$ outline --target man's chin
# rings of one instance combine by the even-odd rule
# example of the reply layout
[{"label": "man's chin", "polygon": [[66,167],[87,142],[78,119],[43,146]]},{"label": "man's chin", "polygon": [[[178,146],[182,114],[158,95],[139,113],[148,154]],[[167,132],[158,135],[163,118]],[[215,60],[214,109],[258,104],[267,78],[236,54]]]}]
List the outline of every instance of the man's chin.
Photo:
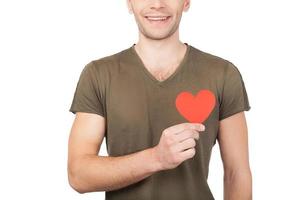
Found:
[{"label": "man's chin", "polygon": [[165,39],[169,37],[169,35],[145,35],[146,38],[154,40],[161,40]]},{"label": "man's chin", "polygon": [[151,39],[156,40],[160,40],[170,37],[170,33],[166,33],[152,32],[147,32],[143,34],[145,37]]}]

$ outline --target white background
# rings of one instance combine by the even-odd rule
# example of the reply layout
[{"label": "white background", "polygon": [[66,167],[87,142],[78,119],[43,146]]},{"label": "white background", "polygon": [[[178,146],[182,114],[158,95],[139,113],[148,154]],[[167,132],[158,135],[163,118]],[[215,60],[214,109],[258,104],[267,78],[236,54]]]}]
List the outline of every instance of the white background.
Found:
[{"label": "white background", "polygon": [[[0,130],[0,199],[42,199],[46,200],[59,199],[104,199],[104,192],[79,194],[69,186],[67,179],[67,142],[74,115],[68,111],[81,70],[89,61],[118,52],[137,42],[138,32],[133,16],[128,13],[125,0],[121,1],[92,0],[88,1],[64,0],[35,0],[20,1],[14,0],[0,2],[0,92],[1,97],[0,104],[1,117]],[[231,0],[192,0],[190,10],[183,14],[180,29],[180,39],[197,48],[232,61],[239,69],[242,74],[248,94],[251,110],[246,113],[248,123],[249,135],[250,162],[253,176],[253,199],[300,199],[299,130],[299,104],[300,100],[299,91],[300,44],[299,37],[299,7],[296,0],[253,0],[249,1]],[[223,169],[217,143],[213,148],[208,181],[215,198],[221,200],[223,191]],[[99,153],[107,156],[105,140]]]}]

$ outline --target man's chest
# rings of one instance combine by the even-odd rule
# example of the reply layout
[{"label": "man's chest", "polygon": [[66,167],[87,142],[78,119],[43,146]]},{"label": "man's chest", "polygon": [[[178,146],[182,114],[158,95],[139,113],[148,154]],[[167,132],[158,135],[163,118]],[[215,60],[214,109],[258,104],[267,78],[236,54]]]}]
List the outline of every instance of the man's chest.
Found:
[{"label": "man's chest", "polygon": [[[207,132],[213,133],[204,135],[204,141],[213,141],[215,137],[218,128],[219,106],[219,98],[218,89],[216,83],[212,78],[208,79],[204,76],[200,74],[196,75],[192,73],[187,74],[183,73],[176,76],[161,84],[151,79],[146,75],[142,73],[129,73],[127,71],[123,73],[116,73],[112,76],[107,88],[105,97],[106,101],[107,119],[107,131],[108,152],[112,155],[121,155],[121,152],[125,154],[150,147],[158,143],[163,130],[173,125],[186,122],[190,122],[192,118],[187,115],[195,115],[197,119],[201,119],[196,116],[204,112],[206,106],[202,103],[207,100],[197,97],[197,94],[202,91],[210,91],[214,100],[214,105],[210,109],[203,123],[205,124]],[[187,94],[191,99],[183,99],[181,103],[187,113],[184,113],[176,103],[178,99],[182,99],[182,94]]]},{"label": "man's chest", "polygon": [[[107,99],[107,105],[108,120],[114,121],[118,120],[118,124],[123,124],[129,127],[135,127],[143,124],[145,120],[157,123],[169,123],[183,121],[190,122],[193,118],[189,117],[196,111],[201,115],[206,109],[207,114],[207,118],[218,118],[219,97],[217,86],[213,82],[192,77],[190,79],[182,80],[183,77],[168,83],[160,85],[141,76],[132,78],[124,77],[112,80],[106,97]],[[204,95],[205,91],[211,96]],[[181,105],[178,104],[179,100]],[[205,107],[211,107],[208,109]],[[195,119],[201,119],[196,117]]]}]

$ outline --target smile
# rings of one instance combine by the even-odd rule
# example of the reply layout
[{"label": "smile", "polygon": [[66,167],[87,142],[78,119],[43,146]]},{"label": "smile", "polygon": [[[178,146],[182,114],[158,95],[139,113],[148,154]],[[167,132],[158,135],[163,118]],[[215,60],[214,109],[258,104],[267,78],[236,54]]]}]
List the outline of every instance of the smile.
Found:
[{"label": "smile", "polygon": [[145,17],[147,20],[148,21],[152,24],[164,24],[168,22],[171,17],[172,16],[145,16]]}]

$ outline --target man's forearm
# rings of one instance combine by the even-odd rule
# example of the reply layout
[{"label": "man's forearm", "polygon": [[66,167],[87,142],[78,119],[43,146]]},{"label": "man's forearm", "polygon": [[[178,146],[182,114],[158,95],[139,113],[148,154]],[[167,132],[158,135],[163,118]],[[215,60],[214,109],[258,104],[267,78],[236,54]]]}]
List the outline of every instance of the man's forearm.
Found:
[{"label": "man's forearm", "polygon": [[243,171],[231,172],[226,173],[225,171],[224,180],[224,200],[252,200],[252,178],[251,171],[247,170]]},{"label": "man's forearm", "polygon": [[82,193],[98,191],[109,191],[121,188],[137,182],[147,177],[160,170],[160,166],[153,154],[153,147],[148,149],[144,150],[123,156],[114,157],[106,156],[94,156],[96,155],[86,156],[81,158],[76,161],[76,164],[73,164],[73,169],[70,169],[69,177],[72,187],[79,192]]}]

